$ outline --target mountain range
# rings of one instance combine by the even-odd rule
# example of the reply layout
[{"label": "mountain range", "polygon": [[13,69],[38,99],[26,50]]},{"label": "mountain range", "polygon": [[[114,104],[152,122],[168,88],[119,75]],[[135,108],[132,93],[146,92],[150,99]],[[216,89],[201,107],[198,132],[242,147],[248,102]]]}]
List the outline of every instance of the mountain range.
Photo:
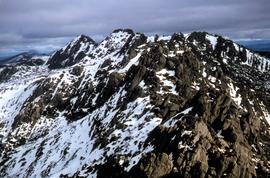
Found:
[{"label": "mountain range", "polygon": [[[3,66],[13,64],[21,64],[25,62],[28,62],[33,61],[38,58],[39,59],[44,60],[48,58],[50,56],[46,54],[42,54],[38,52],[34,51],[29,51],[27,52],[23,52],[16,55],[15,55],[8,57],[4,57],[0,58],[0,66]],[[44,61],[42,62],[44,63],[46,62]],[[43,61],[39,61],[41,62]]]},{"label": "mountain range", "polygon": [[261,56],[226,38],[204,32],[194,32],[186,35],[175,33],[169,36],[147,36],[129,29],[116,29],[99,44],[87,36],[81,35],[49,56],[31,57],[19,62],[5,64],[0,67],[0,177],[19,177],[23,178],[34,177],[66,177],[130,178],[211,177],[268,177],[270,173],[270,137],[269,133],[270,113],[270,59]]}]

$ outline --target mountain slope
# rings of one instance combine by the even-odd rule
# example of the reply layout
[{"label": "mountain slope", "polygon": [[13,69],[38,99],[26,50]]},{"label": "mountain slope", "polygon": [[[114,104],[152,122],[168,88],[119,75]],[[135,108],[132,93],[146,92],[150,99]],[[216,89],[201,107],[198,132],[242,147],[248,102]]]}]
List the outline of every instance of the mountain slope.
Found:
[{"label": "mountain slope", "polygon": [[195,32],[185,36],[180,33],[165,37],[148,37],[128,29],[119,29],[112,33],[98,45],[85,35],[79,37],[52,55],[45,66],[16,66],[17,70],[1,82],[0,114],[1,140],[1,177],[175,177],[264,177],[269,175],[269,124],[270,120],[269,109],[269,80],[269,59],[264,58],[227,39],[204,32]]}]

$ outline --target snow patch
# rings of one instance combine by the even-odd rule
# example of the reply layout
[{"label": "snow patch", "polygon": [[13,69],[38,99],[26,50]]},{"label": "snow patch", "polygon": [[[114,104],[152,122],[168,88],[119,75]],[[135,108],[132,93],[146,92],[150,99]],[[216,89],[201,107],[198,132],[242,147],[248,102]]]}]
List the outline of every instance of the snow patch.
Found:
[{"label": "snow patch", "polygon": [[239,88],[236,86],[235,86],[231,83],[228,84],[230,94],[232,98],[235,102],[237,105],[241,107],[242,98],[240,94],[238,94]]},{"label": "snow patch", "polygon": [[212,46],[214,50],[217,43],[217,37],[207,34],[206,37],[207,40],[211,42],[210,43],[212,44]]}]

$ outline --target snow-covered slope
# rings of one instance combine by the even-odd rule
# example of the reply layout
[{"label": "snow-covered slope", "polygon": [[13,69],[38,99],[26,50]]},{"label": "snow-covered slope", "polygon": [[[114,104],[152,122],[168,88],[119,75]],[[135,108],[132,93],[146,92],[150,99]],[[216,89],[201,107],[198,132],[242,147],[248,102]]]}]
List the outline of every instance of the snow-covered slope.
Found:
[{"label": "snow-covered slope", "polygon": [[5,177],[141,177],[208,177],[227,177],[257,177],[269,175],[269,123],[270,119],[269,110],[269,59],[259,56],[231,41],[208,33],[195,32],[185,36],[180,33],[161,37],[150,37],[128,30],[118,29],[111,34],[98,45],[88,37],[80,36],[51,56],[46,65],[34,66],[23,64],[3,68],[0,72],[0,136],[1,143],[0,176]]}]

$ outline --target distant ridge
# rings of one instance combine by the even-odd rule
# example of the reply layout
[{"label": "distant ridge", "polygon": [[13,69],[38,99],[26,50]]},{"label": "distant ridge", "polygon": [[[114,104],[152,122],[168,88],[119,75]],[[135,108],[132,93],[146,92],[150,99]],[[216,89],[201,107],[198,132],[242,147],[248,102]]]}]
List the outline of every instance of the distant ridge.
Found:
[{"label": "distant ridge", "polygon": [[30,50],[32,51],[24,52],[11,56],[7,57],[4,57],[0,58],[0,65],[14,64],[29,60],[33,57],[36,56],[46,56],[49,54],[42,53],[36,52],[38,51]]}]

